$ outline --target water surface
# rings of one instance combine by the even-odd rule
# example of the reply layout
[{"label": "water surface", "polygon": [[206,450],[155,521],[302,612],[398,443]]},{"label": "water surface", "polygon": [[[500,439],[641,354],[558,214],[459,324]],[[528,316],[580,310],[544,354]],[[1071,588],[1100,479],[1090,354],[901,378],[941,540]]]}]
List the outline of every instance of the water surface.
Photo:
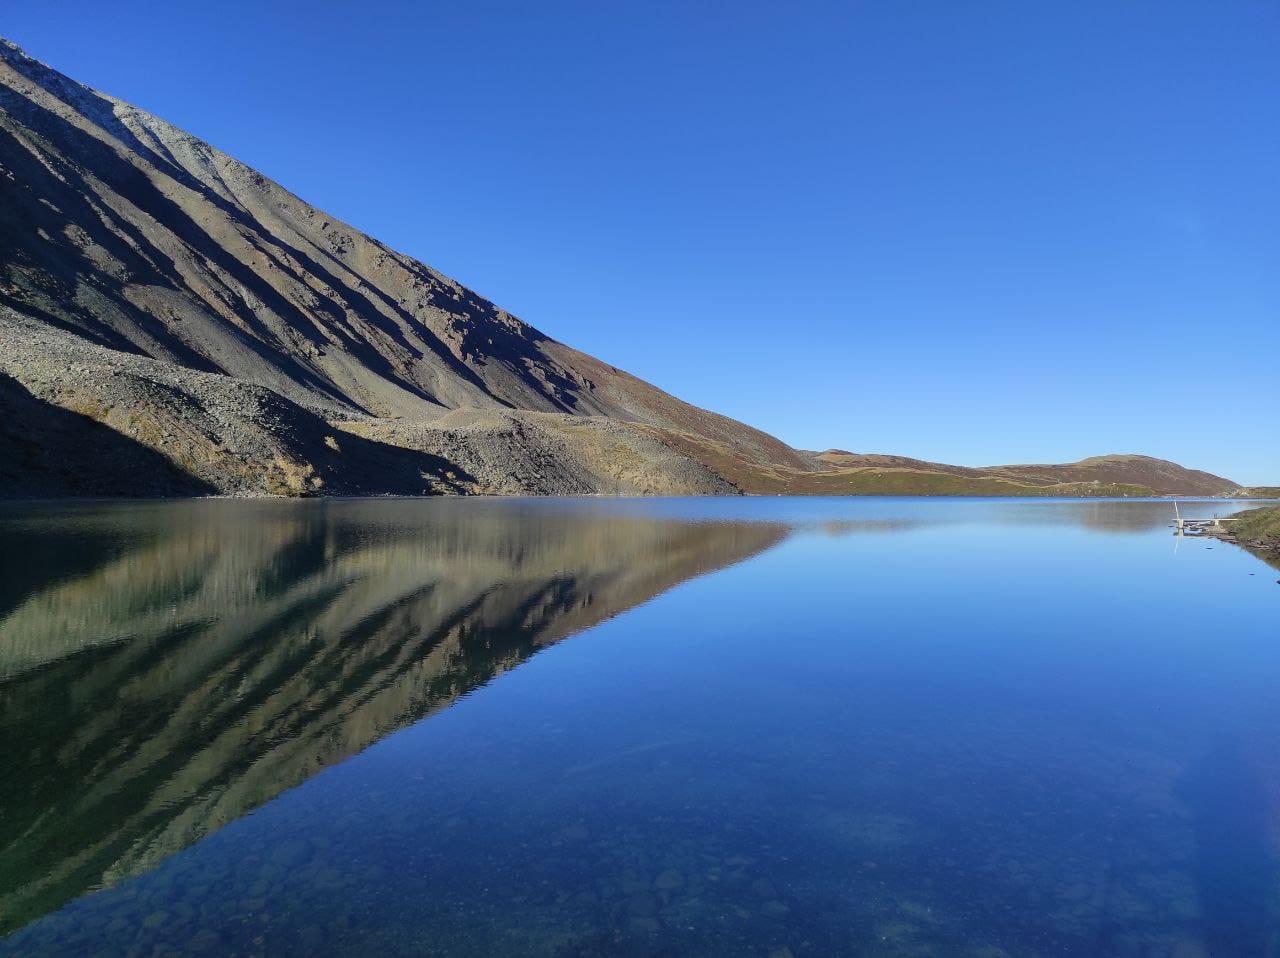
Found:
[{"label": "water surface", "polygon": [[[0,954],[761,955],[1177,956],[1277,954],[1280,781],[1276,570],[1226,544],[1171,536],[1169,503],[1136,501],[735,499],[727,500],[188,502],[3,506],[0,524]],[[1228,514],[1238,504],[1183,506],[1184,515]]]}]

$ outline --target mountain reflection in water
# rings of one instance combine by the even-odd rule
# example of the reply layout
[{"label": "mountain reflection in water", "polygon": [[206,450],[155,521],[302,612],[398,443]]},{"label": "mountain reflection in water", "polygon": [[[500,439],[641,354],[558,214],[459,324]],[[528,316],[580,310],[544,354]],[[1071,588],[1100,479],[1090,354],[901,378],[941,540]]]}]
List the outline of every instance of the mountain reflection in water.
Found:
[{"label": "mountain reflection in water", "polygon": [[37,511],[0,526],[12,575],[0,606],[0,752],[7,762],[0,793],[0,928],[9,931],[91,889],[132,877],[336,762],[437,710],[545,647],[692,578],[768,549],[786,534],[780,523],[656,521],[652,519],[510,511],[497,504],[463,511],[393,501],[314,503],[169,503]]},{"label": "mountain reflection in water", "polygon": [[[6,504],[0,516],[0,955],[289,954],[644,956],[679,954],[1168,956],[1272,954],[1278,938],[1275,729],[1280,728],[1274,575],[1248,555],[1216,541],[1172,538],[1169,502],[759,498],[686,500],[458,500]],[[1244,503],[1181,503],[1187,518],[1244,508]],[[573,633],[591,630],[495,683],[488,681]],[[727,570],[648,603],[677,583]]]}]

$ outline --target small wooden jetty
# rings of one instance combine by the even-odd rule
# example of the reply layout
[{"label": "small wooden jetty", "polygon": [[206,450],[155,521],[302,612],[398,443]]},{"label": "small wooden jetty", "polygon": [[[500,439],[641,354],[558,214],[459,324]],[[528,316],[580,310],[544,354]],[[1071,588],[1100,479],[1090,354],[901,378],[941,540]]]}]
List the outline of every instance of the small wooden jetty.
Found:
[{"label": "small wooden jetty", "polygon": [[1227,517],[1214,517],[1206,519],[1187,519],[1182,517],[1176,500],[1173,504],[1175,511],[1175,521],[1174,525],[1175,535],[1180,536],[1188,535],[1193,536],[1222,534],[1228,531],[1224,523],[1236,522],[1239,518]]}]

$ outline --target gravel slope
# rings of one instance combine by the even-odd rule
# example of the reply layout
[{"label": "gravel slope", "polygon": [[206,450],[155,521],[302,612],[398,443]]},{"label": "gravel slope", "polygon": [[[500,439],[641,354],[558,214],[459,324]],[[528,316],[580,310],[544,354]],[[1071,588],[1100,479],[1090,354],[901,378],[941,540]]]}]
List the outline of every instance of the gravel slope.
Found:
[{"label": "gravel slope", "polygon": [[341,495],[464,493],[557,495],[604,494],[732,494],[738,490],[704,466],[676,452],[639,427],[605,419],[509,410],[460,410],[431,421],[385,420],[303,405],[262,386],[100,346],[0,307],[0,495]]},{"label": "gravel slope", "polygon": [[455,408],[518,409],[610,418],[696,433],[730,445],[751,461],[799,464],[797,454],[779,440],[725,417],[695,408],[628,374],[552,339],[454,281],[320,211],[240,162],[149,113],[90,89],[0,41],[0,242],[9,251],[0,265],[0,303],[107,346],[264,386],[296,402],[378,417],[429,419]]}]

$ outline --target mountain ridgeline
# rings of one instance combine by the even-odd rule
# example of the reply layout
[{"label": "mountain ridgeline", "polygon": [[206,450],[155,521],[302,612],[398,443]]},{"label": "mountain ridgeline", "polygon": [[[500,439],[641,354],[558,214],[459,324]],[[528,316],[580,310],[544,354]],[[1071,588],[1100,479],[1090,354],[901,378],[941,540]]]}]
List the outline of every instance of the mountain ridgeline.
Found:
[{"label": "mountain ridgeline", "polygon": [[555,341],[467,288],[327,215],[245,165],[155,116],[83,86],[0,40],[0,475],[0,495],[669,494],[1229,495],[1239,487],[1227,479],[1141,456],[1109,456],[1072,464],[969,469],[897,457],[805,452],[730,418],[689,405],[626,372]]}]

